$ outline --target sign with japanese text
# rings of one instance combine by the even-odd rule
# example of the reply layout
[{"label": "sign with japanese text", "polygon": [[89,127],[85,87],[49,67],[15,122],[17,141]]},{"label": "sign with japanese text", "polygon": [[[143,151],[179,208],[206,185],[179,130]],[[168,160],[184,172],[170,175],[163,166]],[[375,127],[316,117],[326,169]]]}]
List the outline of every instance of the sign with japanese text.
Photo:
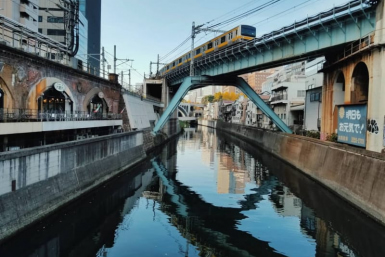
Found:
[{"label": "sign with japanese text", "polygon": [[338,142],[364,147],[366,146],[366,129],[367,123],[366,119],[367,115],[367,105],[342,105],[338,107]]}]

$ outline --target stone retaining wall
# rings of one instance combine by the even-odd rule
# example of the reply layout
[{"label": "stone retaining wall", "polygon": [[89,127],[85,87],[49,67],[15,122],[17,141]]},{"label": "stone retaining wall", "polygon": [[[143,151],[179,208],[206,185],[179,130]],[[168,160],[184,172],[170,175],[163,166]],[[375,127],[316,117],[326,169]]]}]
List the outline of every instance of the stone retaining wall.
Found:
[{"label": "stone retaining wall", "polygon": [[154,137],[151,133],[151,129],[117,134],[82,140],[26,149],[18,151],[0,153],[0,241],[56,210],[70,201],[95,188],[105,181],[146,158],[146,153],[178,134],[178,123],[172,124],[177,127],[172,130],[173,134],[169,134],[164,137]]},{"label": "stone retaining wall", "polygon": [[294,166],[321,183],[374,218],[385,224],[385,156],[381,154],[362,149],[340,144],[322,141],[310,138],[265,130],[236,124],[227,123],[220,121],[199,121],[200,125],[211,127],[230,133],[242,139],[253,143]]}]

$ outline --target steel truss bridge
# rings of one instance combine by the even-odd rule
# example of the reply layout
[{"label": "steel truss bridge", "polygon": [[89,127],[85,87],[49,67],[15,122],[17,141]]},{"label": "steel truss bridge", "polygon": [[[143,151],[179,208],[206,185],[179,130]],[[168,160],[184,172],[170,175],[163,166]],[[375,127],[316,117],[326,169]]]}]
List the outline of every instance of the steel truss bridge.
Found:
[{"label": "steel truss bridge", "polygon": [[[365,47],[370,47],[375,29],[376,17],[376,8],[379,1],[355,0],[346,4],[321,13],[264,35],[253,40],[230,46],[203,57],[195,61],[194,66],[195,77],[189,77],[190,71],[189,63],[176,68],[165,75],[169,86],[178,88],[173,98],[154,128],[153,132],[157,133],[172,114],[189,90],[210,85],[232,85],[240,88],[262,111],[265,115],[271,119],[278,128],[287,133],[292,133],[288,127],[260,98],[243,79],[239,79],[237,75],[278,66],[327,54],[345,53],[345,49],[349,44],[356,45],[355,42],[366,42]],[[362,40],[369,38],[369,42]],[[346,58],[346,53],[341,58]]]}]

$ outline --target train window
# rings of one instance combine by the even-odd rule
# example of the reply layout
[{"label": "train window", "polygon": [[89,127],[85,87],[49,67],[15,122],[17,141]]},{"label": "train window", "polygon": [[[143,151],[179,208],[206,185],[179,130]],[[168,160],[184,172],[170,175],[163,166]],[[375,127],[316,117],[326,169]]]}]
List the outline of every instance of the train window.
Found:
[{"label": "train window", "polygon": [[229,40],[231,40],[233,36],[233,32],[230,32],[229,35]]},{"label": "train window", "polygon": [[226,36],[222,36],[224,37],[221,37],[221,43],[224,43],[226,40]]},{"label": "train window", "polygon": [[182,58],[180,58],[179,61],[180,64],[182,62]]},{"label": "train window", "polygon": [[169,70],[169,66],[168,64],[166,69]]},{"label": "train window", "polygon": [[213,43],[211,41],[207,46],[208,49],[211,49],[213,47]]},{"label": "train window", "polygon": [[198,55],[201,51],[201,49],[197,49],[195,55]]},{"label": "train window", "polygon": [[187,56],[187,59],[189,59],[191,54],[190,52]]},{"label": "train window", "polygon": [[172,66],[174,67],[175,65],[175,61],[174,61]]},{"label": "train window", "polygon": [[236,30],[235,33],[235,35],[237,35],[237,31],[239,30]]}]

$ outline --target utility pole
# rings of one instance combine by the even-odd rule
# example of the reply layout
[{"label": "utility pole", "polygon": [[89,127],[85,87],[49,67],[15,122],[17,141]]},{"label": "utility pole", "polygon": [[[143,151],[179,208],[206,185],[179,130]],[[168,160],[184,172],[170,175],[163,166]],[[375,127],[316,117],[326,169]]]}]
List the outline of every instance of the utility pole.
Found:
[{"label": "utility pole", "polygon": [[131,90],[131,71],[130,73],[131,69],[127,70],[129,71],[128,76],[129,74],[129,90]]},{"label": "utility pole", "polygon": [[103,78],[105,78],[105,56],[104,47],[102,47],[102,63],[103,71],[102,69],[103,74]]},{"label": "utility pole", "polygon": [[152,65],[156,64],[157,66],[156,71],[156,75],[158,75],[159,71],[159,65],[166,65],[166,63],[160,63],[159,57],[159,53],[157,57],[157,62],[152,62],[151,60],[150,65],[150,76],[152,73]]},{"label": "utility pole", "polygon": [[210,29],[206,28],[200,28],[205,25],[204,24],[197,26],[195,26],[195,22],[193,22],[192,25],[191,43],[191,47],[190,58],[191,58],[190,63],[190,76],[194,76],[194,39],[198,33],[199,33],[203,31],[218,32],[222,33],[226,31]]},{"label": "utility pole", "polygon": [[150,63],[150,73],[149,73],[151,77],[152,71],[152,64],[153,64],[151,60]]},{"label": "utility pole", "polygon": [[116,53],[116,45],[114,45],[114,74],[116,74],[116,60],[117,62]]},{"label": "utility pole", "polygon": [[[114,74],[116,74],[116,67],[120,65],[130,61],[134,61],[135,60],[129,59],[118,59],[116,56],[116,45],[114,45]],[[125,61],[123,62],[118,65],[116,65],[116,61],[120,60],[118,61]]]},{"label": "utility pole", "polygon": [[158,75],[159,71],[159,53],[157,56],[157,70],[156,75]]}]

